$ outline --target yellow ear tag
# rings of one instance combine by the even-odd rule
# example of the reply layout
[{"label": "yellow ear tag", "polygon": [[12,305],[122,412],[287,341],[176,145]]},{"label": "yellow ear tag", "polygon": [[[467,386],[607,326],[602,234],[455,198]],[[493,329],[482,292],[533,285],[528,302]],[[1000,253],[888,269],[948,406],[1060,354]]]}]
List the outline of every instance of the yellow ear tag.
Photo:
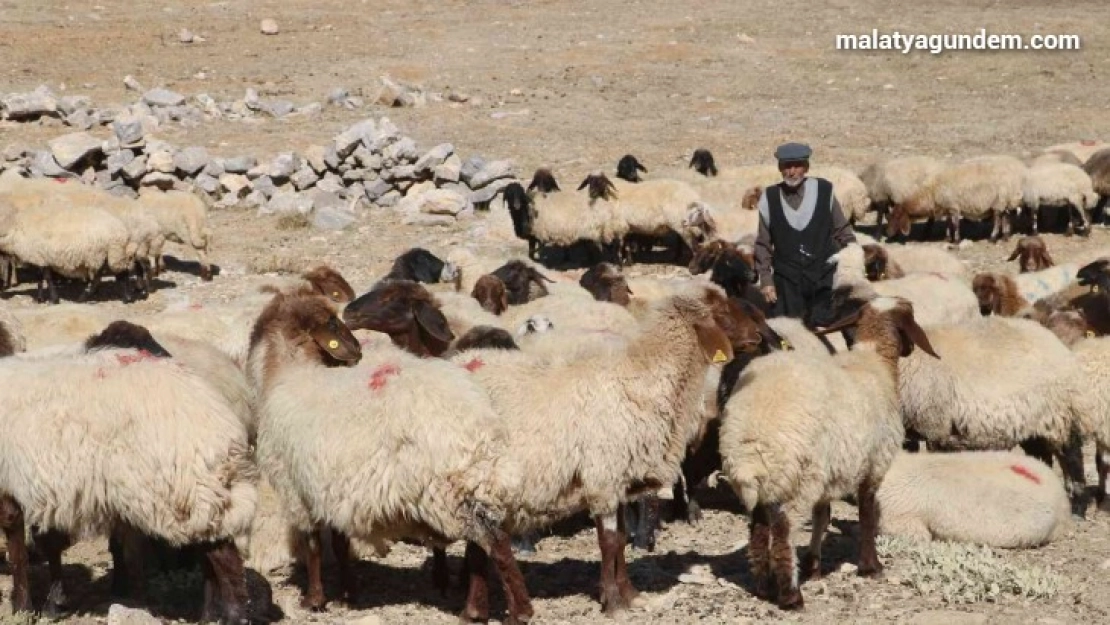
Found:
[{"label": "yellow ear tag", "polygon": [[784,350],[788,350],[792,349],[792,346],[790,342],[784,339],[780,342],[780,347]]},{"label": "yellow ear tag", "polygon": [[1095,333],[1093,331],[1089,330],[1087,331],[1086,332],[1086,337],[1091,338],[1095,337]]},{"label": "yellow ear tag", "polygon": [[716,363],[724,362],[728,360],[727,356],[726,356],[722,350],[717,350],[713,357],[713,362]]},{"label": "yellow ear tag", "polygon": [[338,293],[340,292],[333,291],[332,296],[334,298],[338,298],[340,294]]},{"label": "yellow ear tag", "polygon": [[1098,285],[1092,285],[1091,291],[1095,293],[1098,293],[1100,289]]},{"label": "yellow ear tag", "polygon": [[340,343],[336,340],[334,339],[329,341],[328,346],[331,349],[337,349]]}]

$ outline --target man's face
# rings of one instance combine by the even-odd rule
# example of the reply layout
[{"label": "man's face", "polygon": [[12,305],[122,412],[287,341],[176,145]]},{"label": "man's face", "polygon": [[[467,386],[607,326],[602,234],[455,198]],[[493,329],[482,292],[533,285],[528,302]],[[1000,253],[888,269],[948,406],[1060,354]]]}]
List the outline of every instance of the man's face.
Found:
[{"label": "man's face", "polygon": [[795,161],[791,162],[783,162],[779,164],[779,169],[785,183],[791,187],[795,187],[801,184],[805,175],[808,171],[809,165],[807,161]]}]

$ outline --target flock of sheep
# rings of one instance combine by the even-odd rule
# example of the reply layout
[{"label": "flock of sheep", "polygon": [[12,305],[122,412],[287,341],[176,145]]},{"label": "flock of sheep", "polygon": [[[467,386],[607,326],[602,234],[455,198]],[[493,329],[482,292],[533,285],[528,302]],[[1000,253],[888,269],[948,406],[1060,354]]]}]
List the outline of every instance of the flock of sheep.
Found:
[{"label": "flock of sheep", "polygon": [[[151,568],[200,565],[206,582],[203,618],[239,623],[252,618],[244,574],[246,564],[265,570],[294,561],[306,568],[303,607],[325,609],[322,566],[335,563],[344,600],[358,594],[350,563],[361,543],[383,553],[393,541],[413,541],[431,548],[435,584],[449,584],[445,547],[465,541],[466,620],[488,620],[491,561],[506,597],[507,622],[526,622],[534,611],[513,551],[530,548],[556,522],[584,512],[595,521],[601,555],[599,601],[608,614],[640,603],[624,559],[628,539],[651,546],[663,499],[678,517],[697,520],[696,486],[715,472],[727,481],[750,516],[749,560],[757,594],[787,610],[804,606],[800,583],[822,574],[821,546],[835,500],[850,498],[860,508],[859,574],[880,573],[877,533],[1030,548],[1051,541],[1088,506],[1081,447],[1094,441],[1101,502],[1110,468],[1102,456],[1110,441],[1110,250],[1093,251],[1071,264],[1057,265],[1035,232],[1017,243],[1022,273],[972,273],[954,254],[938,248],[881,244],[864,235],[835,255],[837,323],[817,333],[795,319],[771,318],[757,288],[750,247],[759,189],[780,179],[774,168],[717,168],[709,152],[698,150],[689,170],[651,179],[633,156],[621,160],[615,180],[593,173],[574,191],[561,191],[549,170],[538,170],[529,189],[509,184],[503,195],[517,235],[529,243],[529,255],[557,263],[585,252],[586,272],[556,272],[526,259],[489,258],[459,246],[439,256],[423,248],[407,249],[362,295],[332,266],[277,280],[230,303],[154,313],[113,315],[81,304],[0,311],[0,387],[6,388],[0,442],[0,517],[13,578],[12,608],[31,611],[27,533],[50,568],[49,609],[65,607],[61,554],[75,538],[109,536],[113,560],[113,591],[142,597]],[[1079,145],[1048,150],[1029,163],[992,156],[948,165],[917,157],[880,162],[860,175],[833,167],[809,172],[831,178],[846,214],[856,219],[877,210],[891,235],[907,234],[913,220],[943,218],[956,239],[960,219],[994,218],[996,234],[1023,209],[1062,207],[1083,231],[1110,192],[1110,151]],[[71,185],[0,177],[0,250],[9,260],[93,282],[104,267],[127,281],[147,271],[157,235],[170,237],[150,198],[115,202]],[[621,266],[662,243],[692,276],[672,279],[627,276]],[[69,221],[98,218],[123,236],[92,236],[87,225],[57,243],[37,215],[63,206]],[[180,239],[203,251],[209,233],[200,215],[182,201],[165,210],[181,223]],[[790,541],[790,514],[813,514],[812,541],[801,564]]]}]

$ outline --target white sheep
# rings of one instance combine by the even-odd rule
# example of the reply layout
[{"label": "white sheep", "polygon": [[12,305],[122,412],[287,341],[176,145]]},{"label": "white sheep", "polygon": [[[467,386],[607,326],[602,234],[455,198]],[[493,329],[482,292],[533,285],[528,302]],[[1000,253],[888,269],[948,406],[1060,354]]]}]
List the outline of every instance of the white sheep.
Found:
[{"label": "white sheep", "polygon": [[[233,540],[247,536],[255,509],[258,472],[251,458],[246,431],[238,417],[210,384],[173,359],[157,358],[134,349],[105,349],[78,355],[68,354],[34,360],[16,358],[0,360],[0,387],[6,388],[2,420],[5,436],[0,439],[0,490],[17,506],[27,524],[76,536],[105,534],[121,523],[144,535],[161,538],[173,546],[202,543],[218,582],[226,616],[236,622],[243,614],[246,592],[240,557]],[[15,584],[26,589],[26,572],[13,557]]]},{"label": "white sheep", "polygon": [[[281,500],[288,522],[299,533],[308,537],[308,587],[303,604],[320,609],[325,603],[319,569],[317,528],[327,526],[337,535],[366,540],[418,538],[442,547],[456,540],[472,541],[494,554],[501,576],[521,578],[509,551],[509,538],[497,530],[503,513],[491,495],[488,482],[495,450],[503,449],[502,426],[482,388],[476,384],[468,369],[439,359],[422,359],[389,344],[378,344],[364,352],[325,298],[278,294],[259,317],[258,338],[250,350],[249,369],[259,359],[267,364],[260,376],[258,452],[260,464]],[[352,589],[345,558],[338,558],[345,593]],[[530,614],[530,605],[519,606],[510,596],[510,618],[518,618],[518,609]],[[328,367],[327,361],[347,366]]]},{"label": "white sheep", "polygon": [[1060,460],[1075,513],[1082,516],[1084,475],[1080,457],[1082,438],[1095,431],[1099,422],[1094,401],[1087,388],[1086,377],[1077,356],[1047,329],[1032,320],[992,316],[956,323],[929,326],[929,337],[943,361],[914,355],[902,362],[899,395],[906,429],[927,441],[930,448],[957,450],[1005,450],[1034,439],[1043,440],[1048,448],[1038,455]]},{"label": "white sheep", "polygon": [[[1021,205],[1025,165],[1012,157],[980,157],[949,166],[927,179],[913,195],[891,211],[888,233],[908,234],[911,221],[922,218],[947,218],[949,241],[959,243],[959,225],[962,218],[977,220],[993,218],[992,241],[1009,234],[1008,219]],[[1003,221],[1007,222],[1007,230],[1003,230]]]},{"label": "white sheep", "polygon": [[863,244],[867,278],[874,281],[901,278],[913,273],[933,273],[965,283],[969,282],[969,272],[966,264],[949,251],[937,247],[898,245]]},{"label": "white sheep", "polygon": [[1038,233],[1039,217],[1039,209],[1043,207],[1063,209],[1069,211],[1068,234],[1073,232],[1075,225],[1074,217],[1079,216],[1081,231],[1086,231],[1090,226],[1088,212],[1094,208],[1098,201],[1098,195],[1094,190],[1090,176],[1079,166],[1066,163],[1046,163],[1031,167],[1026,171],[1023,184],[1023,203],[1031,212],[1031,223],[1033,235]]},{"label": "white sheep", "polygon": [[[188,246],[197,254],[200,266],[200,276],[205,282],[212,279],[211,267],[207,258],[212,239],[212,233],[208,223],[207,208],[202,200],[194,194],[181,191],[169,191],[163,192],[150,188],[144,188],[141,192],[138,201],[159,224],[165,240]],[[154,257],[154,267],[155,275],[160,274],[164,268],[161,245],[155,244],[150,251]]]},{"label": "white sheep", "polygon": [[779,351],[753,360],[741,375],[725,407],[720,432],[722,469],[732,487],[752,516],[749,557],[759,596],[772,597],[781,608],[794,609],[803,607],[787,512],[813,512],[813,531],[802,573],[819,577],[822,540],[831,516],[830,502],[850,494],[858,494],[861,528],[859,574],[876,575],[883,569],[874,547],[879,516],[874,497],[905,436],[898,408],[899,359],[915,351],[914,345],[931,358],[937,358],[929,339],[915,321],[912,304],[897,298],[877,298],[863,305],[857,313],[834,326],[858,325],[857,342],[853,350],[832,356],[815,356],[799,351]]},{"label": "white sheep", "polygon": [[1044,148],[1042,152],[1051,152],[1058,151],[1071,153],[1082,163],[1086,163],[1094,154],[1106,148],[1110,148],[1110,144],[1100,140],[1083,140],[1075,142],[1058,144]]},{"label": "white sheep", "polygon": [[899,453],[887,472],[876,496],[881,513],[880,533],[922,540],[943,540],[978,544],[999,548],[1026,548],[1042,546],[1058,538],[1070,525],[1070,510],[1067,494],[1059,478],[1052,469],[1037,459],[1009,451],[930,453]]},{"label": "white sheep", "polygon": [[[931,177],[946,167],[945,161],[930,156],[914,155],[893,158],[873,163],[861,172],[860,177],[866,188],[871,201],[878,214],[877,230],[882,233],[883,219],[893,207],[900,206],[916,193]],[[888,234],[895,234],[891,230]]]}]

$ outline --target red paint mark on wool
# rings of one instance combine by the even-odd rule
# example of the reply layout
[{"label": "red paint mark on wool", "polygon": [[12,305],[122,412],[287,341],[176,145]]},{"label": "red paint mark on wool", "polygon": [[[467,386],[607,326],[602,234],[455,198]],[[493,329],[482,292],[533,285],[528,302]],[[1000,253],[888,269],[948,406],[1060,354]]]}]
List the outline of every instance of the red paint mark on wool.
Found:
[{"label": "red paint mark on wool", "polygon": [[115,357],[121,366],[127,366],[139,362],[156,359],[156,357],[147,350],[139,350],[138,354],[134,355],[126,354],[120,354]]},{"label": "red paint mark on wool", "polygon": [[1041,484],[1041,480],[1027,468],[1023,466],[1015,464],[1016,465],[1011,465],[1010,469],[1015,473],[1037,484]]},{"label": "red paint mark on wool", "polygon": [[203,304],[198,303],[194,303],[194,304],[189,305],[189,309],[192,310],[199,310],[203,309]]},{"label": "red paint mark on wool", "polygon": [[464,367],[466,369],[470,372],[474,372],[484,366],[484,362],[479,358],[474,358],[465,364]]},{"label": "red paint mark on wool", "polygon": [[68,180],[64,178],[54,178],[53,180],[57,183],[61,184],[65,184],[69,181]]},{"label": "red paint mark on wool", "polygon": [[372,372],[367,386],[372,390],[379,390],[385,387],[388,381],[388,377],[392,375],[398,375],[400,372],[400,368],[392,364],[386,364],[378,367]]}]

